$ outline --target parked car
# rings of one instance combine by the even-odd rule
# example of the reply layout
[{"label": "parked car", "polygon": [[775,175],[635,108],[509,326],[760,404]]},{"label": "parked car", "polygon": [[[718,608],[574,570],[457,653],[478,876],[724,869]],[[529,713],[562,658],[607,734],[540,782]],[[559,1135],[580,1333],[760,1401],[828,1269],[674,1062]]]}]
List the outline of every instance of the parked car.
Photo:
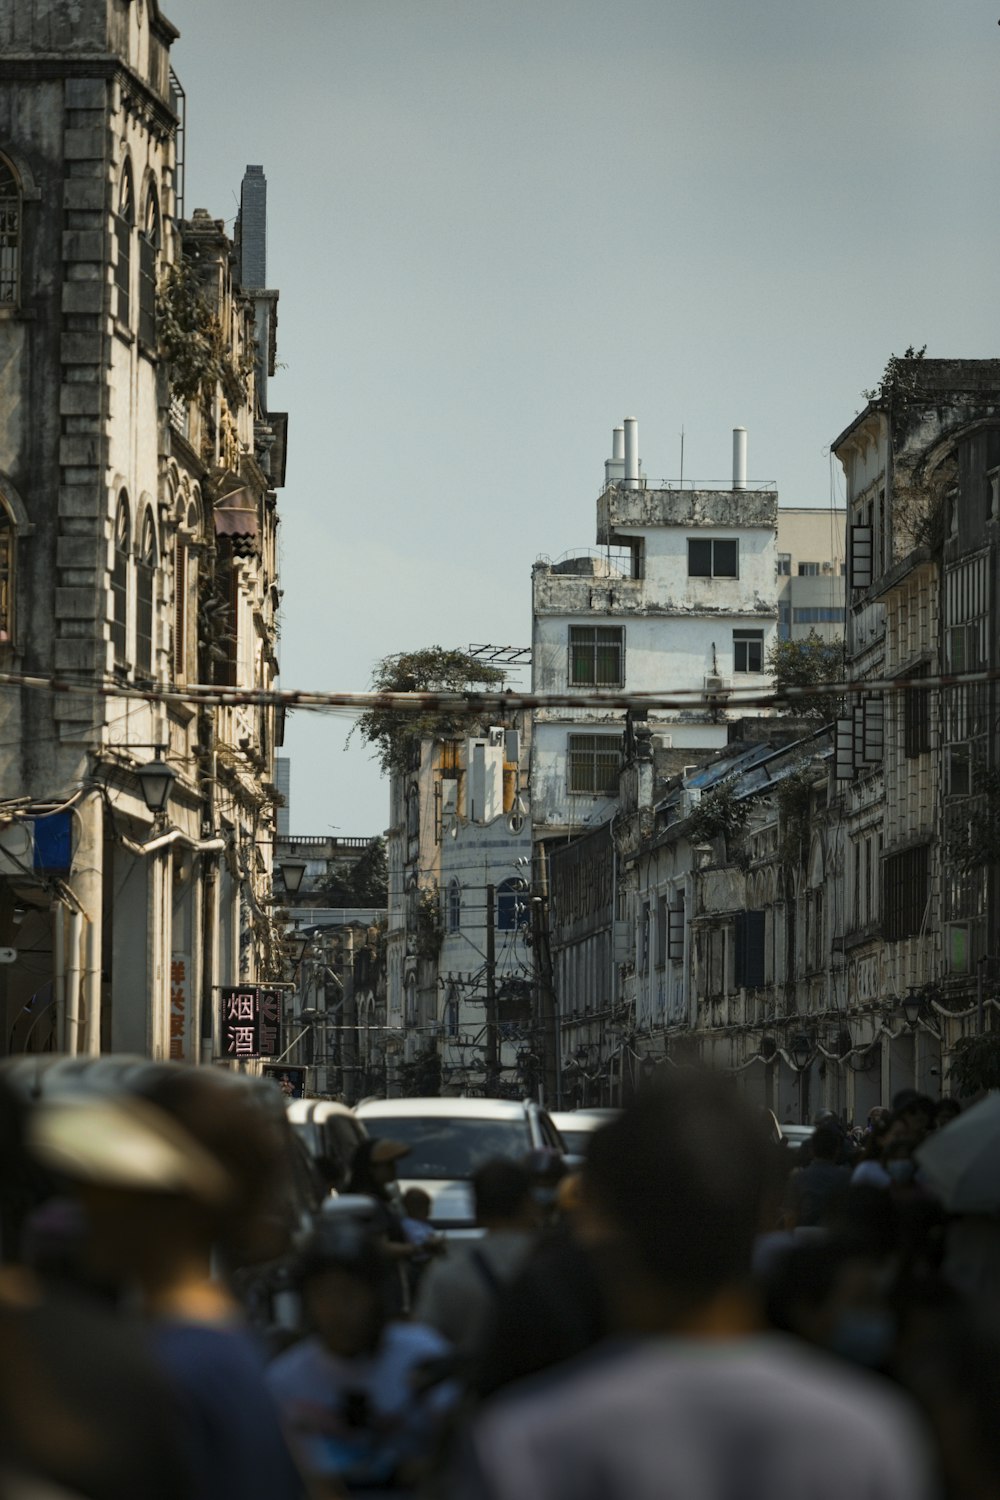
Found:
[{"label": "parked car", "polygon": [[551,1118],[564,1144],[567,1164],[571,1169],[578,1169],[583,1163],[591,1137],[598,1130],[619,1116],[620,1110],[613,1108],[596,1107],[590,1108],[583,1107],[572,1111],[553,1112]]},{"label": "parked car", "polygon": [[813,1125],[791,1124],[786,1123],[781,1125],[781,1138],[787,1150],[798,1151],[814,1135],[815,1129]]},{"label": "parked car", "polygon": [[354,1111],[343,1104],[329,1100],[301,1099],[287,1101],[287,1116],[297,1135],[304,1144],[325,1185],[331,1191],[342,1193],[349,1179],[354,1156],[358,1146],[368,1134]]},{"label": "parked car", "polygon": [[563,1154],[563,1142],[548,1113],[533,1101],[499,1100],[479,1098],[407,1098],[364,1102],[355,1109],[369,1136],[397,1140],[409,1146],[409,1153],[399,1161],[399,1183],[402,1190],[418,1185],[430,1195],[432,1227],[456,1239],[476,1236],[471,1178],[480,1166],[501,1156],[518,1161],[533,1149],[544,1148]]}]

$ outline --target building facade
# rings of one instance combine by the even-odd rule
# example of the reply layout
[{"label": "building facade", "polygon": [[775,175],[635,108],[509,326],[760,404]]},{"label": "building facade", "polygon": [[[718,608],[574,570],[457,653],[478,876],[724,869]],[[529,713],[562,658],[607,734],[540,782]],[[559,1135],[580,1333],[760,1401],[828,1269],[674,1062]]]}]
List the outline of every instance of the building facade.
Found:
[{"label": "building facade", "polygon": [[[274,368],[273,330],[255,319],[255,297],[275,306],[263,270],[263,221],[245,227],[241,255],[219,222],[200,210],[184,219],[178,167],[183,95],[169,64],[176,33],[154,0],[41,0],[0,14],[0,586],[0,932],[18,956],[0,971],[8,1050],[124,1051],[192,1060],[219,1058],[218,988],[275,976],[282,960],[269,906],[276,717],[270,708],[200,703],[198,689],[266,689],[276,677],[276,491],[283,482],[285,418],[266,409],[266,377]],[[167,802],[152,811],[145,792],[166,767]],[[57,694],[37,685],[55,678],[67,686]]]}]

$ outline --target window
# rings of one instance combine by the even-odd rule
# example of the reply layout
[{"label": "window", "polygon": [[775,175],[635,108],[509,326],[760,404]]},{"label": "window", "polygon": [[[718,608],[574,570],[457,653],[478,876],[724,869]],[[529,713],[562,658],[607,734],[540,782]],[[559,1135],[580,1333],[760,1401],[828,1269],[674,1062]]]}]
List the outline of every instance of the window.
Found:
[{"label": "window", "polygon": [[688,538],[688,573],[690,577],[738,578],[738,541],[710,538]]},{"label": "window", "polygon": [[116,293],[116,316],[121,323],[128,325],[130,320],[131,242],[132,230],[135,223],[132,179],[130,166],[126,163],[122,176],[119,194],[119,205],[115,220],[114,233],[117,250],[114,278]]},{"label": "window", "polygon": [[733,630],[734,672],[759,673],[763,671],[763,648],[764,632],[760,630]]},{"label": "window", "polygon": [[143,231],[139,240],[139,337],[150,348],[155,347],[156,337],[155,309],[157,276],[157,261],[160,244],[160,216],[155,188],[150,187],[145,211]]},{"label": "window", "polygon": [[458,933],[461,928],[462,902],[461,885],[457,878],[453,878],[448,885],[447,912],[447,929],[449,933]]},{"label": "window", "polygon": [[778,553],[776,570],[778,577],[791,575],[792,557],[790,553]]},{"label": "window", "polygon": [[970,943],[970,926],[964,923],[950,923],[947,928],[948,967],[951,973],[968,974],[971,968]]},{"label": "window", "polygon": [[572,793],[612,796],[617,794],[621,746],[621,735],[570,735],[568,742],[569,780],[568,791]]},{"label": "window", "polygon": [[[906,689],[904,695],[904,754],[911,758],[930,750],[930,715],[931,699],[928,693],[919,689]],[[914,679],[925,678],[930,670],[926,661],[906,674]]]},{"label": "window", "polygon": [[845,623],[846,611],[843,607],[796,607],[793,612],[793,621],[797,624],[837,623],[841,624]]},{"label": "window", "polygon": [[668,936],[668,904],[666,895],[661,895],[657,897],[656,918],[656,947],[655,966],[660,969],[665,967],[667,960]]},{"label": "window", "polygon": [[0,157],[0,306],[16,306],[18,301],[21,241],[21,197],[20,186],[10,166]]},{"label": "window", "polygon": [[973,775],[972,770],[972,758],[968,742],[947,747],[947,777],[946,790],[948,795],[954,797],[967,797],[971,795]]},{"label": "window", "polygon": [[500,931],[515,931],[523,917],[523,903],[520,896],[524,883],[514,877],[503,882],[496,890],[496,929]]},{"label": "window", "polygon": [[623,686],[624,629],[620,627],[571,626],[569,633],[569,680],[571,686]]},{"label": "window", "polygon": [[778,635],[780,640],[789,640],[791,637],[791,607],[790,603],[779,601],[779,614]]},{"label": "window", "polygon": [[143,521],[140,550],[137,561],[136,606],[136,668],[147,676],[153,674],[154,593],[156,566],[156,550],[155,533],[151,514],[147,510]]},{"label": "window", "polygon": [[807,561],[799,562],[798,569],[798,575],[801,577],[807,577],[820,576],[821,570],[820,562]]},{"label": "window", "polygon": [[111,635],[116,666],[123,667],[127,665],[128,607],[129,579],[130,525],[128,500],[123,491],[119,498],[115,527],[114,550],[111,579],[112,607]]},{"label": "window", "polygon": [[928,847],[923,845],[885,858],[883,865],[883,908],[884,921],[883,934],[888,942],[919,935],[928,901]]},{"label": "window", "polygon": [[987,472],[987,518],[997,518],[1000,513],[1000,468],[995,468]]},{"label": "window", "polygon": [[13,638],[13,606],[15,533],[12,520],[2,501],[0,501],[0,645],[11,642]]}]

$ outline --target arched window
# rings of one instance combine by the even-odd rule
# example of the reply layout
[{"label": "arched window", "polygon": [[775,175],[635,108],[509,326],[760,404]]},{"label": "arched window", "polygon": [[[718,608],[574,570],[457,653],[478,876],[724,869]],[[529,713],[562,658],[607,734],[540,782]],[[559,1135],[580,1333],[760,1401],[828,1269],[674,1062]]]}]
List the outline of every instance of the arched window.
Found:
[{"label": "arched window", "polygon": [[21,247],[21,207],[22,199],[20,185],[10,165],[0,156],[0,306],[16,306],[18,301]]},{"label": "arched window", "polygon": [[0,501],[0,645],[9,644],[13,639],[14,566],[15,531],[12,519],[1,499]]},{"label": "arched window", "polygon": [[139,338],[150,348],[155,347],[156,335],[155,307],[156,303],[157,262],[161,239],[159,206],[155,187],[150,186],[147,199],[142,232],[139,239]]},{"label": "arched window", "polygon": [[498,885],[496,893],[496,929],[500,931],[514,931],[520,924],[524,914],[519,909],[523,892],[523,882],[515,878],[511,878]]},{"label": "arched window", "polygon": [[111,631],[115,666],[127,667],[128,607],[129,581],[130,521],[128,499],[123,491],[119,498],[116,516],[114,539],[114,551],[111,580],[112,604],[112,622]]},{"label": "arched window", "polygon": [[195,612],[198,589],[198,555],[192,544],[199,535],[199,516],[197,504],[192,499],[187,506],[185,520],[175,542],[174,567],[173,658],[175,679],[179,684],[197,679]]},{"label": "arched window", "polygon": [[116,315],[119,321],[127,326],[130,321],[131,242],[135,218],[132,175],[130,165],[126,162],[121,179],[118,208],[115,218],[115,237],[117,252],[114,278],[116,291]]},{"label": "arched window", "polygon": [[156,537],[151,514],[147,508],[143,521],[139,553],[137,559],[136,608],[136,669],[147,675],[152,675],[153,663],[154,595],[156,565]]},{"label": "arched window", "polygon": [[453,878],[448,886],[447,929],[449,933],[456,933],[460,931],[461,927],[462,901],[461,886],[457,878]]}]

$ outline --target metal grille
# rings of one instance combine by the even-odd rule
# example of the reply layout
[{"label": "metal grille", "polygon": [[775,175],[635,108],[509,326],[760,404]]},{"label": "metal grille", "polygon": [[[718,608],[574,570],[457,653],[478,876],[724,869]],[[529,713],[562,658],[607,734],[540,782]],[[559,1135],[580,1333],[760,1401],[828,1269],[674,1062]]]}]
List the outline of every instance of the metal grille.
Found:
[{"label": "metal grille", "polygon": [[15,305],[18,299],[21,223],[21,201],[19,187],[10,168],[0,160],[0,305]]},{"label": "metal grille", "polygon": [[570,659],[569,679],[572,686],[623,686],[624,629],[620,627],[571,626],[569,643]]},{"label": "metal grille", "polygon": [[621,735],[570,735],[569,740],[569,792],[597,795],[614,795],[617,791],[621,751]]}]

